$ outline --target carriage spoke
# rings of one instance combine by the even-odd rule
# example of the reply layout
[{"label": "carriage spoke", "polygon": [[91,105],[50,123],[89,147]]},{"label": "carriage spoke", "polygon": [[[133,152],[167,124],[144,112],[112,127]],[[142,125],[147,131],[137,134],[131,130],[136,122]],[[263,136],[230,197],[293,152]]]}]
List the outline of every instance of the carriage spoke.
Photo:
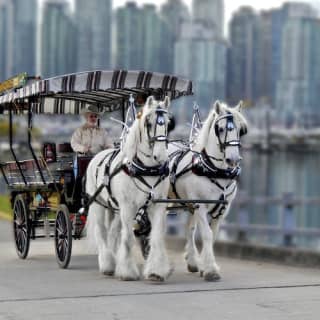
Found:
[{"label": "carriage spoke", "polygon": [[19,229],[17,232],[16,239],[17,247],[20,252],[21,252],[21,238],[20,233],[21,233]]},{"label": "carriage spoke", "polygon": [[25,233],[21,231],[20,233],[21,241],[21,251],[22,253],[24,246],[25,248],[26,240],[26,234],[23,234]]},{"label": "carriage spoke", "polygon": [[62,260],[63,260],[65,256],[65,252],[63,244],[63,239],[60,239],[58,242],[58,255],[61,261]]}]

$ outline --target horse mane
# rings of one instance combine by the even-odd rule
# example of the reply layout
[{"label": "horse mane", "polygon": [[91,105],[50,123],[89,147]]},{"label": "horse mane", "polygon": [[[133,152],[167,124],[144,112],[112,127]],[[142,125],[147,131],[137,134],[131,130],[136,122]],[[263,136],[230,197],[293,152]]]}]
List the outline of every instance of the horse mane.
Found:
[{"label": "horse mane", "polygon": [[[209,133],[214,122],[219,115],[216,112],[215,108],[213,107],[203,125],[195,142],[195,144],[193,150],[197,152],[200,152],[206,147],[209,135]],[[247,122],[244,116],[235,108],[231,108],[227,106],[227,104],[219,102],[220,105],[221,115],[228,113],[226,112],[231,112],[234,116],[234,118],[236,122],[237,127],[245,129],[246,127],[247,129]]]},{"label": "horse mane", "polygon": [[211,127],[217,115],[214,109],[214,107],[209,114],[207,118],[203,124],[202,128],[201,128],[197,138],[196,139],[195,144],[193,149],[197,152],[201,152],[205,147],[207,145],[207,141]]},{"label": "horse mane", "polygon": [[139,140],[140,131],[139,120],[141,120],[137,118],[134,122],[130,128],[125,140],[123,148],[123,152],[126,157],[127,157],[128,161],[132,161],[137,152],[137,148]]},{"label": "horse mane", "polygon": [[126,157],[129,161],[132,161],[136,154],[138,145],[140,142],[140,135],[143,129],[143,125],[146,117],[152,112],[153,112],[155,108],[151,107],[151,108],[145,105],[142,110],[142,112],[141,116],[136,118],[134,122],[130,128],[125,140],[123,148],[123,152]]}]

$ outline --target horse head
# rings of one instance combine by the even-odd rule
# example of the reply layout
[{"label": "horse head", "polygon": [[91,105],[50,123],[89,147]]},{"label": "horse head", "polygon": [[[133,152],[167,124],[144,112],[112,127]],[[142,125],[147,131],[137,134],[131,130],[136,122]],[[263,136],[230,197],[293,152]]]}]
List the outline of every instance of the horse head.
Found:
[{"label": "horse head", "polygon": [[169,124],[168,111],[170,104],[170,99],[168,96],[162,101],[157,101],[153,96],[149,96],[147,99],[142,111],[131,127],[124,145],[124,152],[129,161],[133,159],[138,153],[153,163],[160,164],[166,161],[168,157],[167,150],[168,122]]},{"label": "horse head", "polygon": [[228,168],[234,168],[239,165],[241,160],[240,151],[240,147],[241,145],[240,140],[243,135],[247,133],[247,123],[244,117],[241,113],[242,105],[241,101],[235,108],[231,108],[224,104],[218,101],[216,101],[203,126],[200,132],[195,145],[195,151],[201,152],[205,151],[210,158],[219,162],[223,161],[223,167]]}]

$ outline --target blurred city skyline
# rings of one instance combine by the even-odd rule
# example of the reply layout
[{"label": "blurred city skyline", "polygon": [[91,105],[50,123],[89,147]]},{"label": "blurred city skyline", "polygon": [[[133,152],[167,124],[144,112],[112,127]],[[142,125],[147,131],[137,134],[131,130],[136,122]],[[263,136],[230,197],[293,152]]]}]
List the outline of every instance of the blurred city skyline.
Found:
[{"label": "blurred city skyline", "polygon": [[[73,0],[74,6],[71,11],[71,0],[0,0],[0,81],[22,72],[47,78],[59,75],[84,71],[116,69],[141,70],[171,74],[191,79],[194,85],[195,100],[206,109],[217,99],[233,104],[243,100],[250,106],[268,107],[278,111],[280,120],[290,125],[298,118],[302,119],[302,123],[320,126],[320,114],[318,108],[320,97],[320,36],[319,1],[264,1],[256,2],[248,0],[235,1],[227,0],[163,0],[156,3],[152,0],[132,1],[92,0]],[[233,13],[226,33],[227,12]]]},{"label": "blurred city skyline", "polygon": [[[284,3],[290,0],[258,0],[260,1],[254,0],[224,0],[225,12],[225,35],[228,36],[227,32],[228,30],[228,25],[231,19],[234,12],[236,12],[239,7],[244,6],[248,6],[252,7],[256,10],[267,10],[273,8],[280,7]],[[168,0],[114,0],[113,3],[113,8],[117,8],[123,6],[128,2],[135,2],[139,5],[149,4],[153,4],[159,7],[164,4]],[[315,7],[316,9],[320,9],[320,0],[303,0],[299,1],[295,0],[292,2],[304,2],[309,3]],[[192,0],[182,0],[188,7],[190,11],[192,7]],[[74,4],[75,0],[66,0],[71,4],[71,8],[74,9]],[[50,0],[37,0],[41,3],[45,2]]]}]

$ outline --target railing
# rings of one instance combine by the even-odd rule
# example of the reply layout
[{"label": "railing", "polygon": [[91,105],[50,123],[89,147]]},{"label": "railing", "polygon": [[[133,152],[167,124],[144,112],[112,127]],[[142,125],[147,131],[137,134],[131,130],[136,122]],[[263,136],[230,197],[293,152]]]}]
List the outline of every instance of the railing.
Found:
[{"label": "railing", "polygon": [[[309,227],[298,227],[298,225],[294,211],[295,208],[301,206],[319,206],[320,210],[320,197],[308,198],[300,198],[296,197],[291,193],[285,193],[279,197],[251,197],[240,194],[235,199],[232,205],[232,211],[235,215],[234,223],[227,221],[222,225],[222,229],[235,232],[238,241],[247,241],[249,235],[256,234],[279,235],[282,239],[282,245],[287,246],[294,246],[294,237],[301,236],[310,238],[311,237],[320,237],[320,228]],[[250,212],[248,207],[251,205],[276,206],[280,206],[280,216],[278,220],[280,222],[276,225],[262,224],[255,224],[249,223]]]}]

